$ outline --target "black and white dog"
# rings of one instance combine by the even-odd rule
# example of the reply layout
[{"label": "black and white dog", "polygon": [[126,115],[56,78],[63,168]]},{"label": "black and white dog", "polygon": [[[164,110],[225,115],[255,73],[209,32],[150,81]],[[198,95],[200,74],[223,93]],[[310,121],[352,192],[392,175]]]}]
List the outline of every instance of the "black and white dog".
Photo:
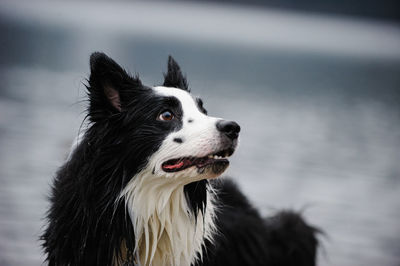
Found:
[{"label": "black and white dog", "polygon": [[131,76],[114,61],[102,53],[93,53],[90,60],[91,72],[87,87],[89,99],[88,115],[89,126],[58,173],[53,186],[47,226],[42,238],[49,265],[267,265],[281,265],[314,266],[317,246],[316,229],[306,224],[298,214],[288,211],[279,213],[268,219],[263,219],[231,181],[214,179],[225,171],[229,164],[228,157],[232,155],[237,145],[240,126],[234,122],[208,116],[201,100],[190,95],[187,81],[176,62],[170,57],[168,61],[168,71],[162,86],[150,87],[143,85],[137,76]]}]

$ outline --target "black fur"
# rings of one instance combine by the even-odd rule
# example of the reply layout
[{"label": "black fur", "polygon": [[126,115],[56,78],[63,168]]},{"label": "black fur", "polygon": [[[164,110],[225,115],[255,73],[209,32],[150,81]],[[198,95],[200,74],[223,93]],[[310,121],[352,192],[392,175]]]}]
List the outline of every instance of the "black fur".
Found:
[{"label": "black fur", "polygon": [[196,102],[198,107],[200,111],[206,115],[208,114],[206,113],[208,113],[206,109],[204,108],[202,99],[200,98],[196,98]]},{"label": "black fur", "polygon": [[[94,53],[91,57],[91,73],[87,87],[90,101],[88,116],[91,122],[79,146],[73,153],[70,160],[58,171],[53,187],[50,199],[51,207],[48,213],[49,223],[42,237],[49,265],[112,265],[113,254],[119,256],[122,240],[126,241],[127,251],[131,253],[134,249],[134,237],[132,225],[122,200],[115,208],[115,203],[122,190],[130,180],[147,163],[147,158],[155,152],[168,134],[172,131],[178,130],[182,125],[182,112],[179,100],[173,97],[163,97],[155,95],[150,88],[142,85],[138,77],[131,77],[118,65],[112,59],[101,53]],[[121,111],[115,108],[107,97],[105,90],[109,88],[118,91],[121,104]],[[167,123],[156,119],[164,109],[173,110],[178,119],[174,122]]]},{"label": "black fur", "polygon": [[189,184],[184,186],[184,190],[188,205],[190,208],[195,217],[197,218],[198,213],[201,212],[204,214],[205,209],[207,205],[207,194],[206,192],[208,188],[208,181],[206,180],[200,180],[202,181],[193,182]]},{"label": "black fur", "polygon": [[[102,53],[94,53],[90,59],[91,72],[87,87],[89,99],[88,116],[90,124],[81,141],[68,160],[57,173],[50,197],[51,205],[47,217],[49,222],[42,237],[44,247],[49,265],[112,265],[115,259],[119,258],[132,265],[135,240],[134,231],[124,200],[118,200],[121,192],[135,174],[142,169],[151,155],[157,151],[162,142],[169,133],[182,128],[182,110],[179,100],[173,97],[163,97],[155,94],[150,88],[143,85],[138,77],[132,77],[114,61]],[[217,224],[219,231],[214,245],[206,243],[204,259],[196,265],[250,265],[311,266],[315,265],[315,254],[317,246],[316,229],[306,224],[298,214],[291,212],[283,212],[264,221],[257,212],[231,181],[213,181],[203,180],[186,185],[184,189],[188,205],[195,216],[206,211],[207,191],[211,185],[218,190],[218,205]],[[171,86],[189,91],[188,84],[177,63],[169,56],[168,71],[165,77],[164,86]],[[171,110],[177,118],[172,122],[167,123],[156,118],[165,110]],[[206,114],[201,100],[198,100],[199,109]]]},{"label": "black fur", "polygon": [[169,56],[168,61],[168,71],[164,76],[164,81],[163,86],[170,87],[174,87],[182,89],[187,91],[190,92],[190,91],[186,77],[183,75],[179,66],[176,61],[171,57],[173,56]]},{"label": "black fur", "polygon": [[173,138],[174,142],[182,144],[180,143],[183,143],[183,139],[181,138],[174,138],[174,140]]},{"label": "black fur", "polygon": [[292,211],[281,211],[274,216],[264,220],[255,209],[250,204],[246,198],[232,181],[228,179],[223,181],[217,180],[213,182],[213,186],[219,191],[219,202],[220,206],[217,221],[217,225],[219,232],[215,239],[215,244],[207,243],[204,252],[204,260],[196,265],[221,265],[240,266],[244,265],[259,266],[316,266],[316,252],[318,244],[316,237],[318,230],[306,224],[300,215]]}]

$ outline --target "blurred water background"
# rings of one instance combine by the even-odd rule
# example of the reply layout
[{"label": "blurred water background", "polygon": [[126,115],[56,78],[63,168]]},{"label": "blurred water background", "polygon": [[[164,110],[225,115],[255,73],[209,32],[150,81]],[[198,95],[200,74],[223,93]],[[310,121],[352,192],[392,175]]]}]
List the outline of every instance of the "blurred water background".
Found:
[{"label": "blurred water background", "polygon": [[187,74],[193,93],[202,97],[210,114],[238,121],[242,127],[241,146],[233,158],[228,174],[236,180],[264,216],[280,208],[304,209],[306,219],[324,230],[328,236],[322,238],[323,247],[318,257],[319,265],[368,266],[400,266],[400,26],[395,13],[387,17],[356,17],[332,14],[267,8],[259,5],[235,5],[192,2],[188,3],[167,1],[160,2],[46,1],[8,1],[0,0],[0,265],[42,265],[43,257],[38,238],[43,227],[49,189],[56,170],[63,162],[82,121],[86,104],[84,83],[89,73],[88,59],[92,51],[103,51],[133,73],[139,73],[146,85],[160,85],[168,54],[173,55]]}]

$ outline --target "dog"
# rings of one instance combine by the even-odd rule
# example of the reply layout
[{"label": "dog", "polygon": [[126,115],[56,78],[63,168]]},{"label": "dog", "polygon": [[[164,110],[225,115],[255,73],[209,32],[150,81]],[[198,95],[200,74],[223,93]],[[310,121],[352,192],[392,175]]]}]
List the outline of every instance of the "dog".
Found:
[{"label": "dog", "polygon": [[229,166],[229,158],[237,148],[240,127],[237,123],[208,115],[201,99],[191,96],[187,80],[176,61],[170,56],[168,60],[168,69],[162,85],[153,87],[143,85],[138,76],[130,75],[112,59],[103,53],[95,51],[90,58],[90,76],[86,85],[89,102],[87,112],[88,126],[73,149],[64,165],[58,170],[52,188],[46,226],[41,238],[48,265],[263,265],[284,265],[315,266],[317,245],[317,229],[307,224],[297,212],[283,211],[264,220],[230,179],[217,179]]}]

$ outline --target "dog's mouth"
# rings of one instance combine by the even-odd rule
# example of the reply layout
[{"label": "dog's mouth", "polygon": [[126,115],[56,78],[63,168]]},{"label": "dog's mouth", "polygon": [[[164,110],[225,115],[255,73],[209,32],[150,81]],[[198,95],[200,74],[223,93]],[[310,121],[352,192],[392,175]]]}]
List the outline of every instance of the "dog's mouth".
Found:
[{"label": "dog's mouth", "polygon": [[233,154],[234,150],[233,148],[229,148],[212,154],[210,154],[204,157],[185,157],[173,159],[167,161],[162,164],[163,171],[168,172],[176,172],[184,170],[190,167],[195,166],[199,169],[203,169],[208,166],[212,167],[214,172],[218,172],[226,169],[229,164],[229,160],[226,158]]}]

